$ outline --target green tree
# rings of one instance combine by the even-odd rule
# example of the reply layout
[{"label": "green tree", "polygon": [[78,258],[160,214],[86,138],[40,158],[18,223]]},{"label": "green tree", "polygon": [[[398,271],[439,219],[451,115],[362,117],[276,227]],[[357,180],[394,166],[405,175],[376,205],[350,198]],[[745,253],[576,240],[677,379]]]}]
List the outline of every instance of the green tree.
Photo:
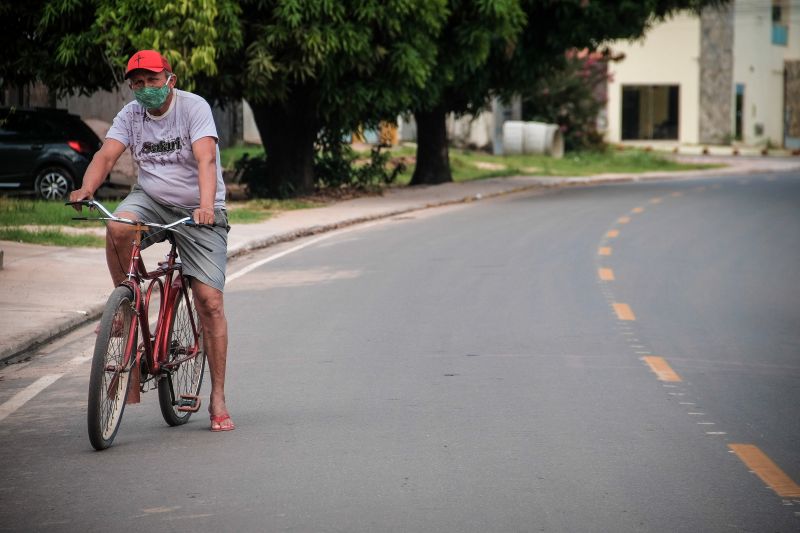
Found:
[{"label": "green tree", "polygon": [[329,139],[363,125],[373,125],[382,119],[392,119],[410,106],[411,96],[421,90],[434,68],[437,50],[434,39],[446,14],[445,0],[330,0],[310,1],[292,0],[268,1],[242,0],[240,17],[245,46],[238,53],[220,57],[216,93],[224,96],[243,95],[251,105],[267,156],[265,170],[267,188],[274,191],[287,186],[294,192],[306,192],[313,186],[314,144],[321,130]]},{"label": "green tree", "polygon": [[182,86],[223,104],[245,97],[251,105],[267,156],[264,179],[267,190],[303,193],[313,188],[314,144],[321,130],[328,136],[393,117],[410,106],[411,95],[419,91],[434,68],[437,50],[434,40],[446,15],[445,0],[35,0],[0,4],[0,15],[13,24],[0,38],[7,50],[20,50],[0,66],[2,84],[19,85],[40,80],[58,93],[89,92],[118,87],[126,60],[136,49],[153,48],[162,51],[173,66]]},{"label": "green tree", "polygon": [[[492,96],[508,98],[535,85],[536,80],[563,65],[566,51],[575,48],[596,49],[608,40],[639,37],[654,23],[681,9],[699,10],[706,6],[725,3],[725,0],[513,0],[492,2],[488,0],[451,0],[449,17],[437,45],[440,51],[437,67],[412,108],[417,124],[418,143],[417,164],[411,184],[437,183],[451,181],[445,123],[447,113],[461,114],[474,112],[485,107]],[[476,24],[469,13],[483,14],[487,11],[495,16]],[[485,37],[485,28],[497,27],[496,34]],[[480,42],[484,46],[467,46],[471,42]]]},{"label": "green tree", "polygon": [[498,60],[507,61],[503,56],[512,50],[517,39],[525,26],[526,18],[518,0],[450,0],[448,18],[436,42],[436,47],[439,51],[436,67],[422,89],[416,95],[411,107],[417,127],[417,151],[416,164],[411,184],[433,184],[452,180],[449,163],[446,124],[446,115],[451,112],[461,115],[468,112],[476,112],[483,108],[491,90],[491,66]]},{"label": "green tree", "polygon": [[20,86],[39,81],[57,94],[90,94],[99,89],[111,90],[119,87],[127,60],[135,50],[149,48],[162,50],[181,80],[181,86],[190,90],[197,88],[194,82],[197,77],[216,74],[216,58],[241,47],[242,42],[238,19],[239,7],[233,0],[51,0],[27,0],[23,2],[0,1],[0,17],[4,22],[0,43],[9,52],[0,64],[0,80],[3,86]]}]

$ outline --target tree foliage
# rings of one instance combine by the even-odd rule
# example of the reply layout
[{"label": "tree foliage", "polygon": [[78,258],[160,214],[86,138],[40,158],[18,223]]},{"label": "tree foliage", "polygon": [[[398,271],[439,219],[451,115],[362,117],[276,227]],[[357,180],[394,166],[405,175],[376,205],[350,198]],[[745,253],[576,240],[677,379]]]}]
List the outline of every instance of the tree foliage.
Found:
[{"label": "tree foliage", "polygon": [[250,104],[267,153],[265,189],[286,191],[287,183],[294,192],[305,192],[313,186],[314,145],[320,131],[335,139],[341,132],[354,130],[360,125],[374,125],[383,119],[392,119],[409,106],[412,97],[421,90],[434,68],[437,51],[434,39],[446,14],[445,0],[321,0],[314,2],[295,0],[241,0],[241,23],[244,45],[238,52],[220,58],[220,77],[208,80],[219,97],[244,96]]},{"label": "tree foliage", "polygon": [[166,55],[178,77],[179,85],[223,104],[244,97],[251,103],[268,156],[265,173],[266,188],[306,192],[313,184],[313,146],[319,131],[335,132],[377,123],[410,107],[411,97],[419,92],[434,69],[437,53],[435,38],[446,15],[445,0],[33,0],[23,3],[0,3],[2,19],[11,21],[13,29],[0,37],[0,43],[21,52],[0,67],[2,84],[20,85],[41,80],[57,93],[86,93],[118,87],[127,58],[137,49],[154,48]]},{"label": "tree foliage", "polygon": [[450,181],[444,120],[447,113],[473,112],[483,108],[493,95],[505,97],[534,86],[535,81],[561,64],[566,50],[577,48],[595,49],[609,39],[640,37],[649,25],[681,8],[697,9],[723,0],[28,0],[23,2],[0,0],[0,17],[5,22],[0,42],[10,52],[0,64],[0,83],[17,86],[40,80],[58,93],[89,93],[98,89],[113,89],[119,85],[126,60],[136,49],[153,48],[164,52],[178,75],[180,86],[222,103],[246,98],[251,104],[268,157],[265,165],[264,188],[305,193],[313,184],[314,145],[321,130],[330,138],[409,110],[417,117],[419,137],[417,164],[412,183]]},{"label": "tree foliage", "polygon": [[23,85],[40,80],[58,94],[90,94],[99,89],[112,90],[119,86],[128,59],[135,50],[152,48],[163,51],[181,81],[182,87],[192,90],[198,77],[213,75],[217,72],[217,58],[241,47],[241,33],[238,22],[239,6],[234,0],[32,0],[23,2],[1,2],[0,9],[2,20],[10,22],[0,36],[0,44],[16,51],[0,64],[0,79],[4,85]]}]

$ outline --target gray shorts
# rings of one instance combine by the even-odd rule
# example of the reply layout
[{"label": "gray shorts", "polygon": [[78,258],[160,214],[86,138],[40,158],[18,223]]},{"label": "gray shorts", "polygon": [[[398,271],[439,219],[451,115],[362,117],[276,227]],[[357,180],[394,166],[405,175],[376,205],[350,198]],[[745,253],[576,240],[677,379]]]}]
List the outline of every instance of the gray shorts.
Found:
[{"label": "gray shorts", "polygon": [[[215,208],[215,226],[202,228],[183,226],[178,226],[172,234],[175,238],[184,274],[221,291],[224,290],[227,255],[227,215],[225,209]],[[139,220],[164,224],[169,224],[192,214],[192,210],[161,204],[146,194],[139,186],[135,185],[130,193],[118,206],[115,213],[127,212],[135,214]],[[143,247],[167,239],[167,231],[151,229],[146,233],[150,237],[143,243]],[[211,249],[209,252],[183,236],[188,234],[196,241]]]}]

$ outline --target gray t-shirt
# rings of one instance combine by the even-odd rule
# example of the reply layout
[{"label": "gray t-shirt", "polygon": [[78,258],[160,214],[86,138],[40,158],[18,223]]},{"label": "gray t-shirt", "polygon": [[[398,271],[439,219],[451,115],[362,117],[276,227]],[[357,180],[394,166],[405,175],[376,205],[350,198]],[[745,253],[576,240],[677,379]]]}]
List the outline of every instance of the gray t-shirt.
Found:
[{"label": "gray t-shirt", "polygon": [[[195,94],[175,89],[170,108],[163,116],[152,116],[136,101],[129,102],[116,116],[105,138],[117,140],[131,149],[132,156],[139,168],[138,183],[147,194],[161,203],[191,209],[199,207],[198,165],[192,150],[192,143],[204,137],[212,137],[218,142],[217,133],[209,104],[201,97]],[[225,188],[222,176],[219,149],[217,144],[216,155],[217,183],[215,201],[215,207],[225,207]]]}]

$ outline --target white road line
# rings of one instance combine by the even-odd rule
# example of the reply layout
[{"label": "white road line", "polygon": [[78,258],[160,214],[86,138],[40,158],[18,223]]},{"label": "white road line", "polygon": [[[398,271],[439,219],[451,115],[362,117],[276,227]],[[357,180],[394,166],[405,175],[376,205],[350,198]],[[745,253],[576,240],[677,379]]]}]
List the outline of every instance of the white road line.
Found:
[{"label": "white road line", "polygon": [[298,245],[258,261],[245,267],[238,271],[226,277],[226,284],[227,284],[268,263],[322,241],[348,232],[362,229],[381,224],[386,221],[381,220],[363,224],[358,224],[351,227],[329,232]]},{"label": "white road line", "polygon": [[332,232],[334,233],[328,233],[291,248],[278,253],[253,263],[226,277],[226,284],[228,284],[265,264],[276,260],[311,245],[330,238],[338,233]]},{"label": "white road line", "polygon": [[47,387],[63,376],[65,374],[49,374],[41,377],[33,383],[16,394],[11,398],[0,406],[0,422],[14,412]]}]

